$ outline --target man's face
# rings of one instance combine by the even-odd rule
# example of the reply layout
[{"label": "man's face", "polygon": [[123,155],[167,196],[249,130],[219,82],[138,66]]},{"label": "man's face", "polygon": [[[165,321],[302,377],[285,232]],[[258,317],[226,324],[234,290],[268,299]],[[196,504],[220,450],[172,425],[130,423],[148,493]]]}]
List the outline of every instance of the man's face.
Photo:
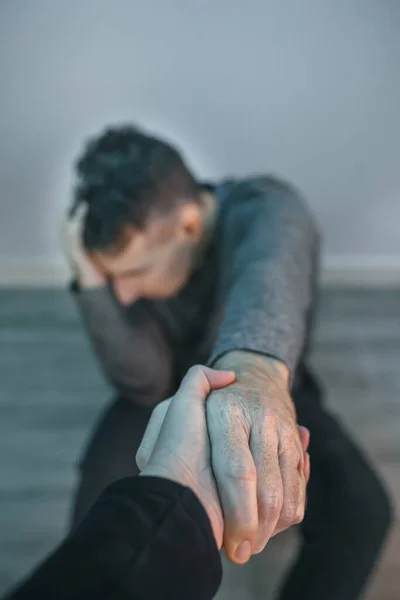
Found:
[{"label": "man's face", "polygon": [[127,242],[123,249],[116,256],[103,252],[95,252],[90,255],[96,265],[110,280],[118,300],[125,305],[132,304],[137,298],[169,298],[175,296],[186,283],[191,275],[197,245],[201,235],[201,224],[202,220],[201,211],[198,206],[189,206],[170,217],[159,217],[151,220],[144,231],[128,230],[127,235]]}]

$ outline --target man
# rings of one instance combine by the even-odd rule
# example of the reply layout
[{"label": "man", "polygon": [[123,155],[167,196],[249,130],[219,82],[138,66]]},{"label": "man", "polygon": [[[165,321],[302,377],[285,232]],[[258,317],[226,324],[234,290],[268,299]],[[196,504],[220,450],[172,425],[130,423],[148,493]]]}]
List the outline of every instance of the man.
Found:
[{"label": "man", "polygon": [[386,494],[365,459],[338,422],[322,406],[319,388],[305,365],[313,312],[318,256],[318,237],[314,223],[297,192],[282,182],[261,176],[209,185],[199,185],[176,150],[168,144],[129,126],[109,129],[89,143],[77,164],[78,179],[68,241],[69,260],[75,272],[74,292],[88,332],[104,370],[117,392],[117,397],[103,415],[91,439],[81,465],[82,477],[76,500],[74,520],[79,521],[109,482],[134,473],[133,460],[153,407],[174,391],[190,365],[205,362],[217,369],[235,371],[237,380],[233,386],[212,393],[207,404],[207,423],[210,439],[213,471],[225,517],[224,548],[229,558],[240,564],[263,549],[271,536],[303,520],[305,503],[304,457],[297,422],[311,430],[310,450],[312,469],[299,555],[282,588],[280,598],[353,600],[359,595],[374,564],[389,525],[390,511]]}]

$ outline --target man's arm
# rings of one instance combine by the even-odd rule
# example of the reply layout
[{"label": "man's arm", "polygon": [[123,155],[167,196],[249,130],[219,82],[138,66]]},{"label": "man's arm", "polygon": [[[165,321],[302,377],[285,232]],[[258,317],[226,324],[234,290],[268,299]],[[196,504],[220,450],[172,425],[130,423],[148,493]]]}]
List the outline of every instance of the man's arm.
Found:
[{"label": "man's arm", "polygon": [[97,356],[107,377],[121,395],[145,406],[153,406],[171,393],[172,379],[172,352],[158,324],[149,312],[144,301],[138,300],[130,308],[121,306],[116,299],[110,286],[95,287],[86,289],[73,284],[74,295],[81,313],[85,327]]},{"label": "man's arm", "polygon": [[172,375],[172,352],[166,341],[161,329],[150,314],[145,302],[139,300],[129,307],[122,306],[117,300],[104,274],[100,272],[83,247],[82,236],[87,205],[80,205],[73,214],[64,219],[62,233],[66,255],[74,277],[74,281],[71,287],[81,313],[87,332],[105,373],[120,395],[142,405],[151,407],[167,397],[171,393]]},{"label": "man's arm", "polygon": [[236,374],[236,383],[226,389],[212,393],[206,407],[208,429],[211,443],[212,463],[225,518],[224,545],[228,557],[237,562],[245,562],[251,554],[259,553],[273,535],[301,521],[304,515],[309,463],[303,432],[298,427],[294,405],[290,395],[290,385],[305,343],[312,303],[318,242],[318,236],[313,221],[297,193],[285,185],[266,178],[259,178],[239,183],[233,193],[237,193],[237,205],[231,208],[232,219],[228,224],[232,245],[226,252],[231,259],[224,271],[226,296],[222,326],[209,362],[218,369],[233,369]]},{"label": "man's arm", "polygon": [[285,184],[267,177],[258,177],[239,184],[235,193],[243,198],[234,211],[228,226],[232,236],[231,268],[226,280],[227,295],[222,324],[209,361],[211,365],[228,353],[237,350],[256,353],[277,359],[286,365],[292,380],[299,358],[304,347],[313,299],[318,261],[319,237],[314,221],[303,200],[295,190]]}]

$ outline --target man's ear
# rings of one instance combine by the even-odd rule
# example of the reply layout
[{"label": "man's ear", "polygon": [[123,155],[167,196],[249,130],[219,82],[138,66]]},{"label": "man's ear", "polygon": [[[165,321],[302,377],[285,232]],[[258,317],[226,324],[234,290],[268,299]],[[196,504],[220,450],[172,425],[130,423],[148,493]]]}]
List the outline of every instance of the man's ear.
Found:
[{"label": "man's ear", "polygon": [[202,209],[200,205],[193,203],[186,203],[178,209],[179,221],[179,227],[184,236],[194,243],[200,240],[204,227],[204,218]]}]

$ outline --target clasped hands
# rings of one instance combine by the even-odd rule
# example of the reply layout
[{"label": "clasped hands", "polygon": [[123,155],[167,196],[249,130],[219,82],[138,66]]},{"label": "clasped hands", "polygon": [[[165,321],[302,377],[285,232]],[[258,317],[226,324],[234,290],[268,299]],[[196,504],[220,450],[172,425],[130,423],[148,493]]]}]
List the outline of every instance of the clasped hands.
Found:
[{"label": "clasped hands", "polygon": [[136,458],[142,476],[150,475],[168,478],[192,489],[202,503],[209,517],[218,548],[224,547],[227,557],[235,563],[243,564],[254,554],[261,552],[272,536],[303,520],[306,500],[306,487],[310,474],[310,462],[308,453],[309,431],[297,425],[295,411],[290,397],[287,374],[280,370],[278,362],[272,361],[272,369],[267,368],[263,356],[246,362],[242,352],[231,354],[228,362],[217,364],[218,369],[229,363],[235,370],[216,370],[201,366],[192,367],[184,378],[175,396],[157,405],[153,412]]}]

